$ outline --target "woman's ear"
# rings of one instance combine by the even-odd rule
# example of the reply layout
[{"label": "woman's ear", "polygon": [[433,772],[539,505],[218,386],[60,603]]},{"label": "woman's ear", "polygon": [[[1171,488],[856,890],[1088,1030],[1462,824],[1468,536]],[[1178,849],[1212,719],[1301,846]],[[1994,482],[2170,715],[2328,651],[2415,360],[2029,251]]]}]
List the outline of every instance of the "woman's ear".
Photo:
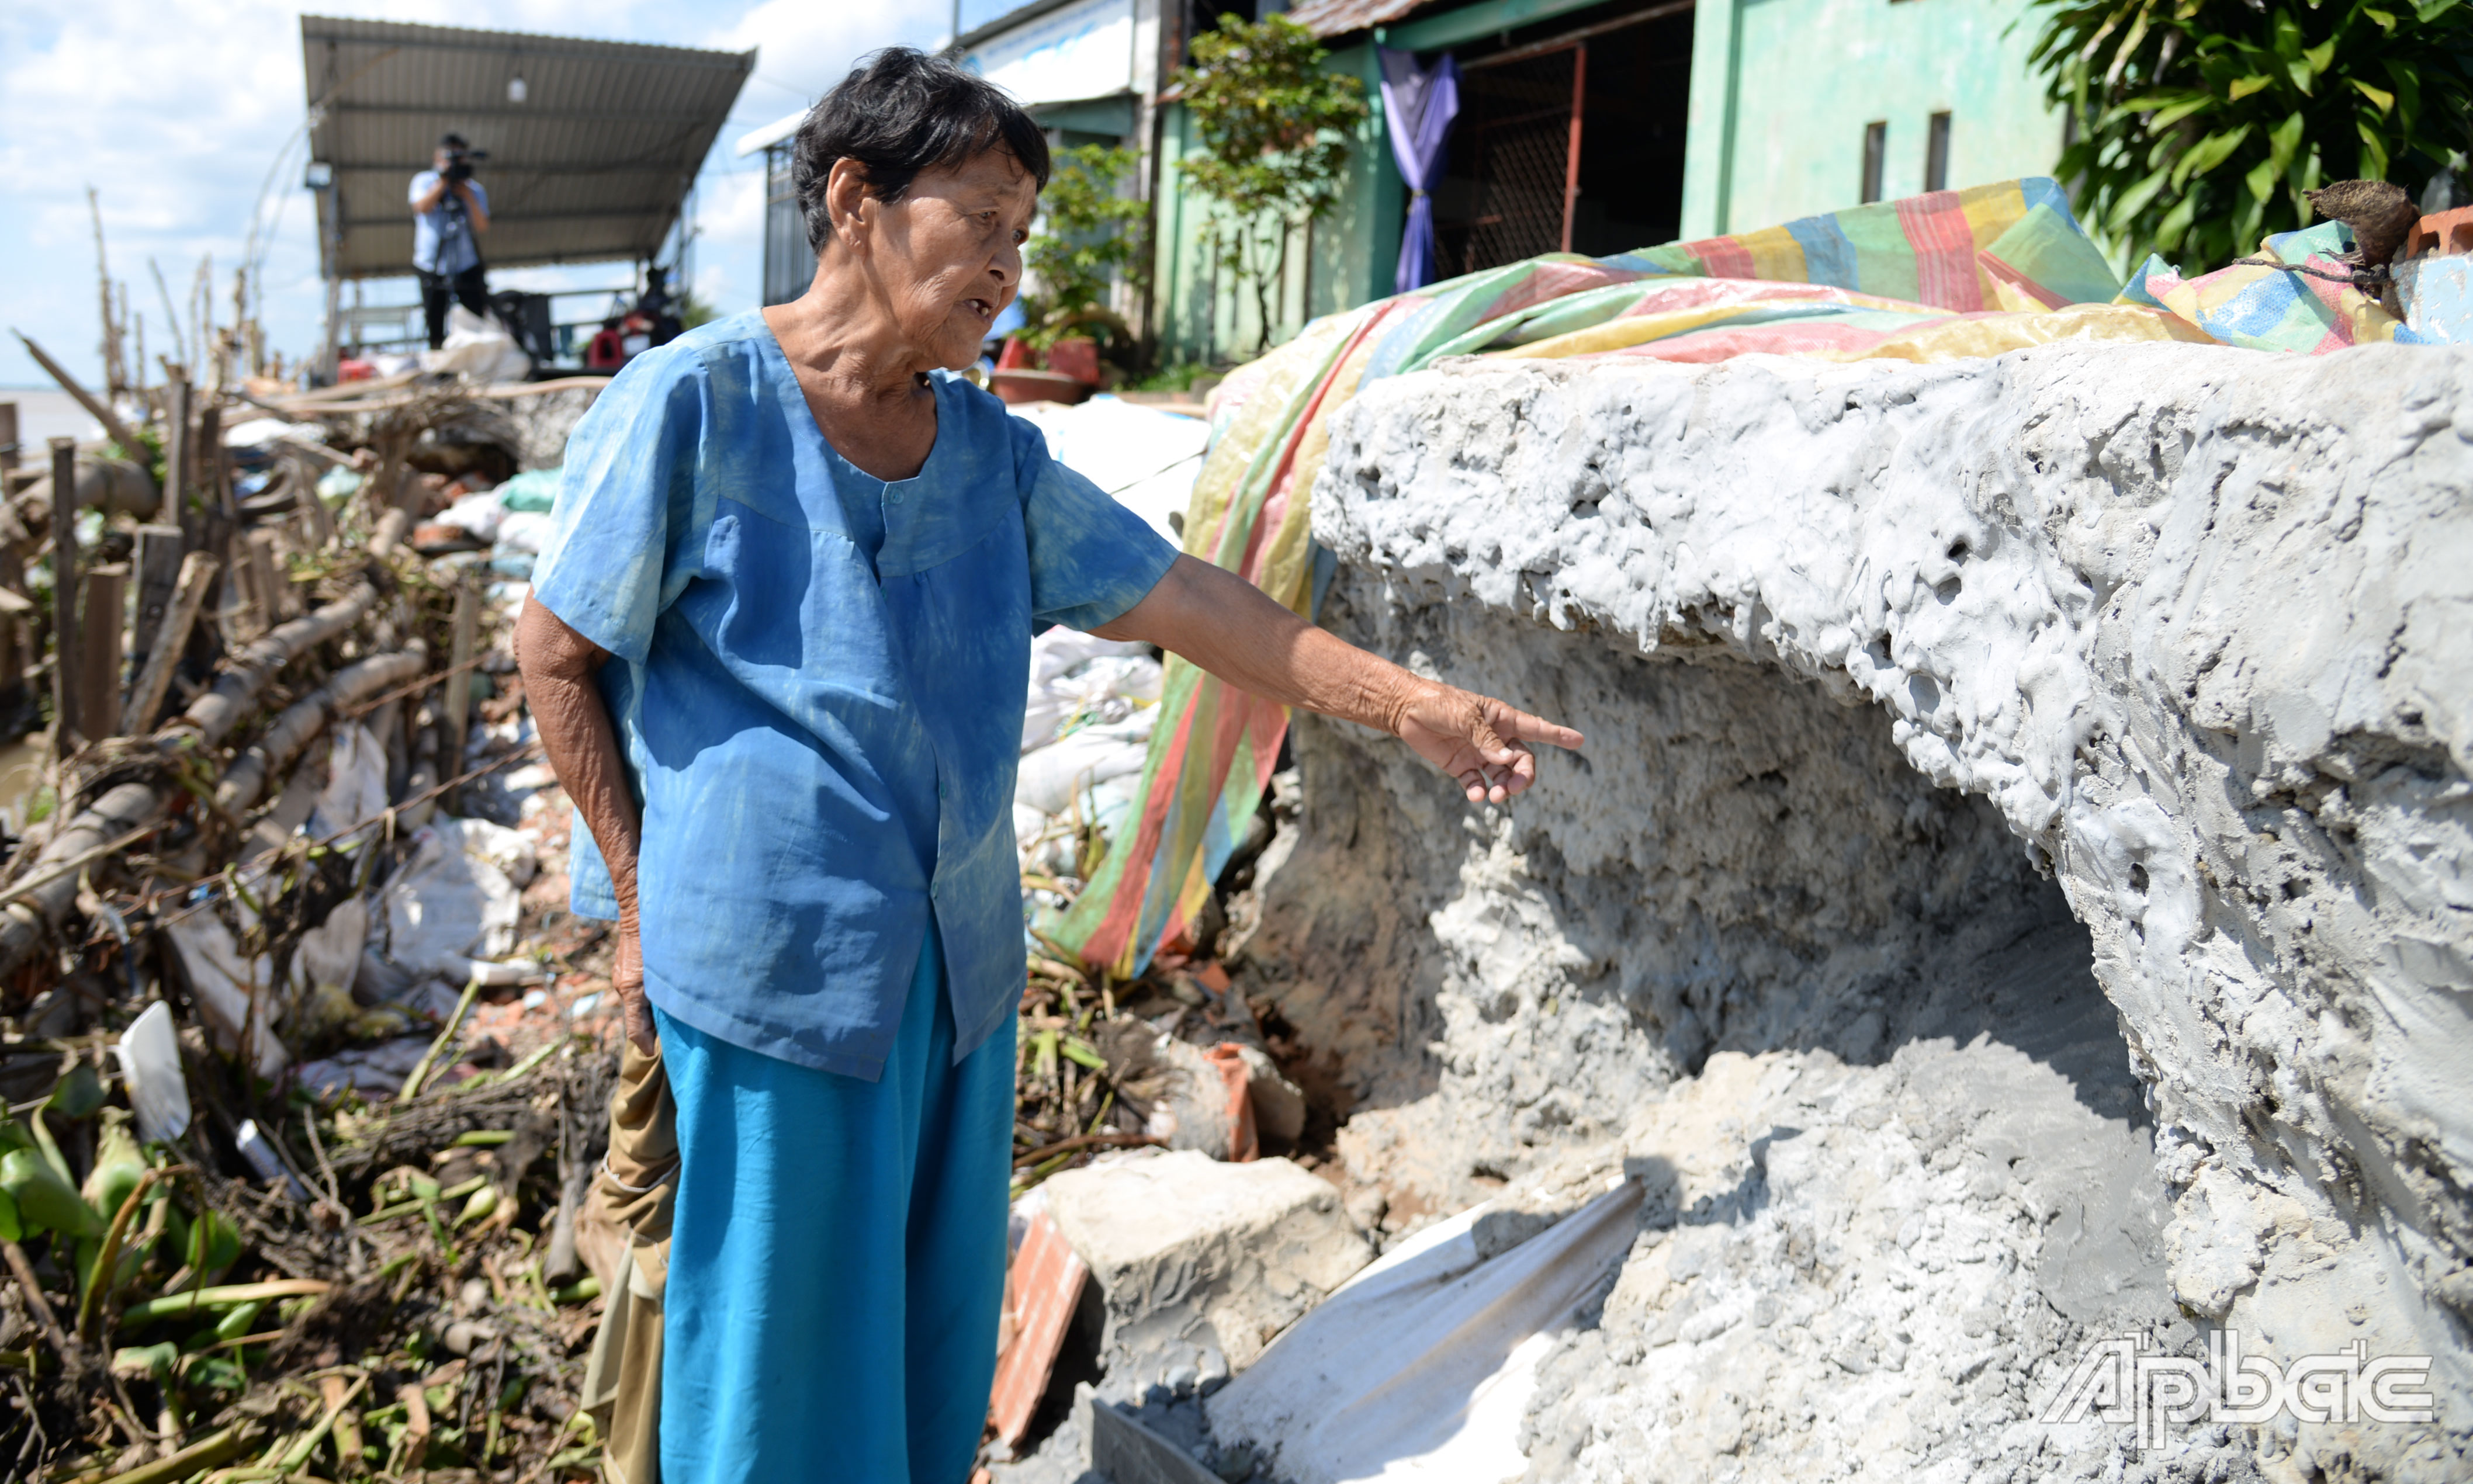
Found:
[{"label": "woman's ear", "polygon": [[864,251],[867,227],[868,178],[864,167],[856,159],[846,156],[834,162],[827,182],[826,199],[835,236],[855,251]]}]

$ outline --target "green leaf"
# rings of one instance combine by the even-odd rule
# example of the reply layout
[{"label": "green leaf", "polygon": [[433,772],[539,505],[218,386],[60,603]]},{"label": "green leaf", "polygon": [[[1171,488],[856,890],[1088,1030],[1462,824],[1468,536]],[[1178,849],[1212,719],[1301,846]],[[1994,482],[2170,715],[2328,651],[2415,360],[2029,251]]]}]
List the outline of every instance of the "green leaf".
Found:
[{"label": "green leaf", "polygon": [[2384,31],[2392,32],[2396,23],[2394,15],[2389,12],[2368,7],[2362,7],[2360,12],[2381,27]]},{"label": "green leaf", "polygon": [[36,1151],[20,1149],[0,1158],[0,1187],[12,1199],[20,1223],[29,1230],[51,1231],[74,1237],[100,1237],[105,1226],[73,1186]]},{"label": "green leaf", "polygon": [[2138,216],[2151,200],[2165,187],[2171,173],[2169,168],[2157,170],[2128,189],[2115,202],[2109,214],[2110,224],[2116,232],[2125,232],[2132,228]]},{"label": "green leaf", "polygon": [[1105,1071],[1107,1063],[1104,1058],[1092,1046],[1077,1039],[1068,1037],[1061,1040],[1059,1049],[1065,1057],[1087,1068],[1096,1071]]},{"label": "green leaf", "polygon": [[106,1095],[99,1077],[91,1064],[80,1061],[58,1084],[44,1105],[46,1109],[71,1119],[85,1118],[103,1105]]},{"label": "green leaf", "polygon": [[2271,161],[2261,161],[2246,175],[2245,182],[2253,200],[2262,203],[2271,199],[2280,173]]},{"label": "green leaf", "polygon": [[2227,97],[2228,101],[2237,103],[2253,94],[2271,85],[2273,80],[2265,74],[2252,74],[2234,81],[2229,87]]},{"label": "green leaf", "polygon": [[2335,38],[2331,38],[2317,46],[2307,49],[2303,54],[2303,60],[2310,68],[2314,76],[2326,70],[2332,59],[2336,44]]},{"label": "green leaf", "polygon": [[2393,94],[2372,86],[2359,79],[2348,79],[2356,88],[2377,106],[2383,117],[2391,113],[2394,102]]},{"label": "green leaf", "polygon": [[2426,26],[2454,7],[2458,0],[2417,0],[2415,7],[2416,18]]},{"label": "green leaf", "polygon": [[2357,119],[2357,129],[2363,143],[2361,161],[2361,178],[2366,180],[2384,180],[2388,172],[2389,158],[2385,139],[2370,118]]},{"label": "green leaf", "polygon": [[2158,225],[2156,232],[2156,241],[2159,251],[2170,254],[2177,251],[2195,217],[2197,204],[2197,197],[2193,194],[2184,196],[2166,215]]},{"label": "green leaf", "polygon": [[2203,110],[2217,106],[2217,100],[2207,94],[2199,94],[2176,104],[2157,109],[2148,121],[2148,127],[2154,132],[2168,130],[2185,118]]},{"label": "green leaf", "polygon": [[2252,132],[2252,126],[2245,124],[2237,129],[2206,137],[2185,154],[2173,172],[2170,184],[2176,190],[2182,189],[2192,178],[2207,174],[2226,160]]},{"label": "green leaf", "polygon": [[2281,173],[2291,160],[2302,135],[2305,123],[2303,114],[2296,109],[2270,132],[2269,139],[2270,149],[2269,157],[2273,169]]}]

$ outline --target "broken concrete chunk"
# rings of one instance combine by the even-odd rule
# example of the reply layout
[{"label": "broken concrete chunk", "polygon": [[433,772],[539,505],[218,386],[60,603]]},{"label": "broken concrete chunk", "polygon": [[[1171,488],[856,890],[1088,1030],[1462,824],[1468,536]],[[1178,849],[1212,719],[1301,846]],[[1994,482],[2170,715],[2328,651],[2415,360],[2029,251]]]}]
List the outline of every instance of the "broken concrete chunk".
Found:
[{"label": "broken concrete chunk", "polygon": [[1105,1301],[1102,1397],[1128,1400],[1182,1372],[1187,1379],[1225,1376],[1252,1364],[1269,1341],[1368,1262],[1372,1252],[1342,1209],[1337,1189],[1285,1158],[1229,1165],[1193,1151],[1182,1151],[1068,1170],[1046,1183],[1048,1212],[1091,1272]]}]

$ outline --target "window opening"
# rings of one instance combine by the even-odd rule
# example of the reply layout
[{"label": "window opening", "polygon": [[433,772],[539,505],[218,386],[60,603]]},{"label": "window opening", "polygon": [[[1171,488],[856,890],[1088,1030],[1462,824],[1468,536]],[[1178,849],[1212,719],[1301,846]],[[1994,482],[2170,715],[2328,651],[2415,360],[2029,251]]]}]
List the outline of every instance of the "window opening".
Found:
[{"label": "window opening", "polygon": [[1939,191],[1948,189],[1948,175],[1952,115],[1949,111],[1938,111],[1930,115],[1925,171],[1925,190]]},{"label": "window opening", "polygon": [[1874,121],[1865,125],[1860,203],[1868,203],[1883,200],[1886,121]]}]

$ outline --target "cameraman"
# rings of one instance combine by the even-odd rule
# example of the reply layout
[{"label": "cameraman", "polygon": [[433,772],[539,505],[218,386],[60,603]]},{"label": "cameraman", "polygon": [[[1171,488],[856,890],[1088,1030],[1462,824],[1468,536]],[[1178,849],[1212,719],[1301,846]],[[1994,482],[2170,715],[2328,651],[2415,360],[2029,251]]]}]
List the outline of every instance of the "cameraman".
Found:
[{"label": "cameraman", "polygon": [[444,135],[434,156],[434,169],[419,172],[410,182],[410,202],[415,214],[414,266],[420,282],[429,347],[436,350],[444,346],[449,296],[477,317],[488,315],[488,289],[475,234],[489,229],[488,193],[473,177],[473,160],[486,157],[457,133]]}]

